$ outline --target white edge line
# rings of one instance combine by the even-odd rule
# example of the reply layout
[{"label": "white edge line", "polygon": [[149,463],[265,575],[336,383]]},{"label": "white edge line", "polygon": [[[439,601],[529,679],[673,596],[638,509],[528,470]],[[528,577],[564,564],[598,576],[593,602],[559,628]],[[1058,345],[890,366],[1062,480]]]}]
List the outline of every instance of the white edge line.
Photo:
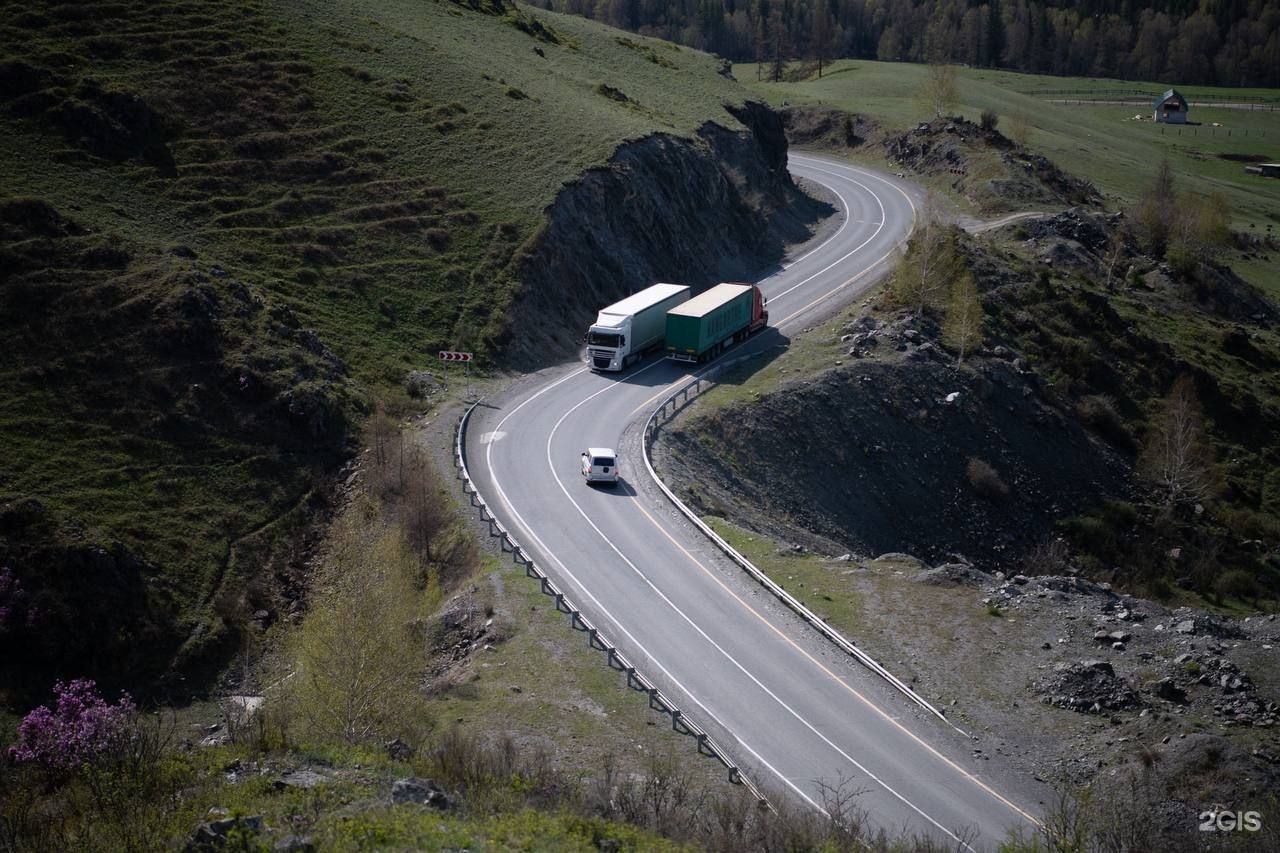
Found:
[{"label": "white edge line", "polygon": [[[830,817],[829,813],[765,759],[735,732],[700,702],[693,693],[668,671],[656,657],[633,635],[621,623],[581,582],[558,556],[537,535],[516,509],[502,488],[492,464],[491,453],[493,442],[486,446],[486,463],[500,500],[528,536],[560,569],[587,599],[591,601],[634,645],[656,667],[710,718],[714,720],[762,765],[825,817]],[[499,422],[498,429],[527,404],[587,368],[583,367],[570,373],[561,379],[544,387],[519,404]],[[659,365],[660,361],[634,372],[640,373]],[[611,385],[592,395],[589,399],[616,386]]]},{"label": "white edge line", "polygon": [[[819,729],[785,701],[715,640],[659,588],[642,570],[623,553],[595,523],[568,491],[555,469],[551,446],[559,427],[578,409],[597,397],[617,388],[617,384],[611,384],[588,396],[562,414],[548,435],[546,446],[546,457],[549,470],[566,498],[606,545],[673,611],[713,648],[772,700],[830,748],[890,794],[946,835],[969,850],[974,850],[961,838],[874,773],[825,735]],[[649,659],[699,707],[728,731],[733,730],[722,722],[686,687],[667,670],[577,579],[559,559],[551,555],[567,575],[582,591],[613,623],[619,630],[636,644]],[[777,770],[752,749],[751,753],[777,775]],[[662,362],[656,362],[643,369],[648,370]],[[544,544],[539,542],[545,552],[551,554]],[[646,455],[646,465],[653,474]],[[519,517],[507,501],[508,508]],[[495,477],[495,486],[500,490]]]}]

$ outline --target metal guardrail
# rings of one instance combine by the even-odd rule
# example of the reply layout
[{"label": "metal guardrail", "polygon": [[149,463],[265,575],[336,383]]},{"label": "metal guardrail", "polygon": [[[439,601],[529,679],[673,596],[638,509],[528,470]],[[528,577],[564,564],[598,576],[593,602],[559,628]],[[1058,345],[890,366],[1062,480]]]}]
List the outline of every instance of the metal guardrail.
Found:
[{"label": "metal guardrail", "polygon": [[460,418],[455,437],[455,462],[459,471],[458,476],[472,506],[478,508],[481,519],[488,524],[490,536],[499,538],[502,551],[511,553],[515,564],[523,567],[527,576],[538,581],[542,592],[552,598],[558,611],[569,615],[572,628],[587,634],[590,647],[606,654],[607,665],[627,675],[627,687],[647,695],[650,708],[671,717],[673,731],[695,738],[699,753],[716,759],[727,768],[731,783],[743,785],[761,803],[772,808],[767,799],[755,785],[750,782],[709,734],[683,712],[634,666],[622,654],[569,600],[489,509],[471,479],[466,465],[465,436],[469,418],[481,401],[476,399],[466,410]]},{"label": "metal guardrail", "polygon": [[[770,592],[838,647],[853,657],[919,706],[967,737],[970,735],[948,719],[943,711],[929,702],[821,618],[743,556],[688,508],[658,476],[651,462],[650,450],[660,425],[657,419],[661,415],[666,423],[701,393],[704,381],[709,388],[717,386],[710,376],[764,353],[752,353],[712,367],[670,394],[646,421],[642,441],[644,461],[649,474],[673,505],[721,550]],[[666,414],[669,404],[672,414]],[[676,405],[677,398],[681,398],[681,403]]]}]

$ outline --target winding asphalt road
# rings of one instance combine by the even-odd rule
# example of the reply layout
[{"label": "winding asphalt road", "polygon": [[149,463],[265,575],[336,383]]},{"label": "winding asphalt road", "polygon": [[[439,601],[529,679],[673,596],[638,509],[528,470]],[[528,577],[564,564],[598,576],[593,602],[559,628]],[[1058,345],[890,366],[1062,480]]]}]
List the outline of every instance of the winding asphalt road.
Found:
[{"label": "winding asphalt road", "polygon": [[[856,805],[876,828],[925,835],[976,850],[993,849],[1011,827],[1032,828],[1044,796],[1038,786],[988,762],[976,761],[967,738],[924,712],[828,643],[755,584],[676,511],[648,479],[638,450],[642,422],[671,387],[690,376],[688,369],[654,357],[619,375],[594,374],[580,364],[565,365],[528,378],[476,410],[468,429],[468,465],[480,493],[494,512],[552,579],[633,664],[725,748],[755,783],[774,792],[782,790],[828,814],[835,809],[836,792],[857,792]],[[885,271],[912,227],[917,198],[913,187],[880,173],[793,151],[789,166],[794,175],[825,186],[840,201],[840,224],[760,283],[769,300],[770,328],[739,348],[775,346],[849,302]],[[587,487],[578,472],[578,454],[587,446],[619,446],[623,482],[614,490]]]}]

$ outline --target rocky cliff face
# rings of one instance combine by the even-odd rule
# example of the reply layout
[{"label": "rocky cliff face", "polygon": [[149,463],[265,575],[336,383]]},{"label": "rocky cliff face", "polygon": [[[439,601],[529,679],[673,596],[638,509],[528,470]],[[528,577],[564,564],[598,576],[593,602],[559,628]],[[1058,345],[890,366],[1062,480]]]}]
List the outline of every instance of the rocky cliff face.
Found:
[{"label": "rocky cliff face", "polygon": [[[961,373],[933,345],[907,346],[907,358],[859,361],[764,396],[752,404],[736,404],[689,425],[665,430],[660,462],[696,508],[708,514],[724,515],[792,541],[803,541],[831,553],[905,551],[937,563],[957,551],[982,568],[1002,568],[1036,548],[1051,533],[1054,520],[1077,511],[1100,495],[1122,495],[1127,467],[1119,457],[1089,435],[1007,363],[995,362]],[[893,332],[887,332],[881,349],[893,346]]]},{"label": "rocky cliff face", "polygon": [[548,224],[525,252],[517,271],[522,289],[509,315],[506,347],[511,362],[524,365],[571,356],[599,308],[657,281],[685,283],[699,290],[722,280],[759,278],[760,271],[781,257],[786,246],[809,237],[809,226],[831,210],[798,190],[786,170],[787,143],[780,118],[763,103],[728,109],[748,130],[735,132],[708,122],[691,141],[659,133],[620,147],[606,167],[590,170],[577,181],[564,187],[547,212]]}]

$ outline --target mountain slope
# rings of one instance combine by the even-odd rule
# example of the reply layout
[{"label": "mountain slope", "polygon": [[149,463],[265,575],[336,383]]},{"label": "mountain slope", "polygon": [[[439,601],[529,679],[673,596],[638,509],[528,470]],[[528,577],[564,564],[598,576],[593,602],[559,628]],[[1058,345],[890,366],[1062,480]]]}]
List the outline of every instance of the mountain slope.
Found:
[{"label": "mountain slope", "polygon": [[[484,358],[543,359],[566,354],[591,305],[632,288],[649,269],[625,269],[601,282],[599,267],[574,261],[593,241],[560,247],[571,274],[548,278],[543,263],[553,232],[585,237],[611,196],[579,193],[599,184],[660,200],[674,189],[630,180],[658,146],[711,190],[682,207],[678,247],[640,234],[664,209],[647,203],[612,214],[625,239],[648,241],[622,255],[670,257],[662,271],[701,285],[720,267],[705,260],[747,226],[767,234],[735,261],[740,270],[766,263],[805,226],[785,213],[798,199],[782,169],[786,141],[746,107],[747,96],[708,55],[620,34],[589,21],[523,10],[503,2],[170,2],[148,4],[5,3],[0,20],[0,271],[0,326],[13,347],[0,368],[0,568],[5,568],[2,683],[39,690],[53,673],[140,682],[171,668],[193,673],[226,659],[253,613],[269,623],[298,599],[305,584],[306,528],[329,510],[332,475],[350,454],[358,425],[377,400],[398,413],[412,404],[405,376],[441,348],[473,349]],[[528,326],[559,344],[528,347]],[[550,228],[565,209],[585,227]]]}]

